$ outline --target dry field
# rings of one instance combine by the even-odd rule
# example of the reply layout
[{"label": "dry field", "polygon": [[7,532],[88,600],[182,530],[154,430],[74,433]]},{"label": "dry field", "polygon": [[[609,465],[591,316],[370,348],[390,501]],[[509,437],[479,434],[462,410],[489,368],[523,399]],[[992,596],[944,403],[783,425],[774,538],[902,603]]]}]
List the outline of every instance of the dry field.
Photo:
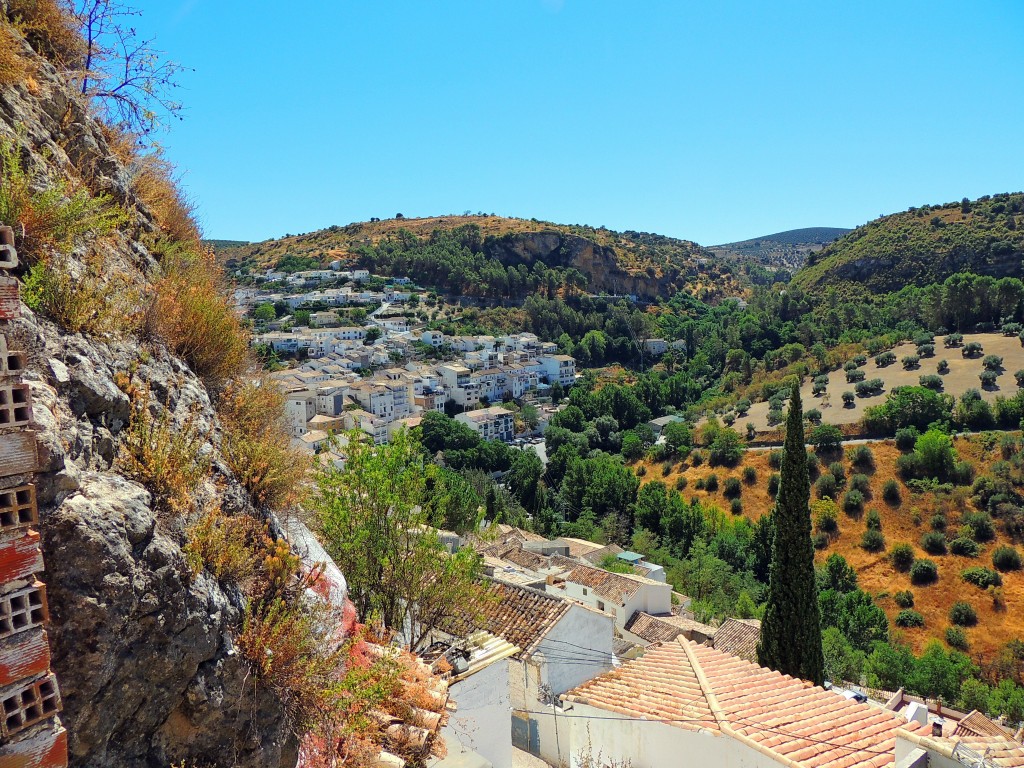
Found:
[{"label": "dry field", "polygon": [[[970,388],[978,389],[985,400],[992,401],[999,395],[1011,396],[1017,393],[1018,389],[1013,373],[1024,367],[1024,348],[1018,338],[989,333],[964,335],[964,344],[975,340],[983,345],[983,352],[974,358],[963,358],[960,348],[944,348],[941,335],[936,337],[934,357],[921,358],[919,367],[905,371],[900,361],[905,356],[916,354],[916,347],[910,342],[893,348],[898,361],[888,366],[879,368],[871,355],[863,368],[867,379],[880,378],[886,383],[881,393],[868,397],[857,397],[852,407],[844,406],[841,395],[847,391],[854,391],[855,384],[846,383],[846,373],[841,369],[830,373],[826,396],[812,396],[812,379],[808,377],[802,384],[801,395],[805,411],[815,407],[821,411],[824,422],[838,425],[858,423],[863,416],[865,408],[882,404],[893,387],[919,384],[919,376],[936,373],[937,362],[944,359],[949,363],[949,372],[942,376],[944,386],[942,391],[957,397]],[[983,369],[982,360],[988,353],[1003,357],[1003,369],[994,388],[982,389],[978,376]],[[747,415],[738,418],[735,425],[742,432],[746,422],[752,423],[758,432],[769,431],[767,402],[754,403]]]},{"label": "dry field", "polygon": [[[895,462],[900,452],[891,441],[870,444],[876,466],[869,474],[871,494],[864,503],[864,513],[855,518],[839,510],[839,535],[815,557],[820,564],[832,551],[842,554],[858,573],[860,586],[874,596],[892,621],[900,609],[891,597],[900,590],[912,590],[916,608],[926,619],[924,628],[896,630],[918,652],[929,638],[944,638],[950,605],[957,600],[967,600],[978,611],[978,625],[966,630],[972,657],[987,658],[1013,638],[1024,638],[1024,571],[1002,574],[1005,607],[997,609],[990,594],[961,580],[960,571],[973,565],[992,568],[991,553],[999,545],[1012,543],[1003,535],[997,521],[997,539],[984,545],[978,558],[927,555],[918,545],[923,534],[931,530],[929,522],[935,511],[945,510],[949,532],[958,529],[962,513],[973,511],[968,490],[955,495],[913,492],[900,481],[901,503],[893,507],[882,499],[882,485],[887,479],[896,477]],[[666,477],[661,464],[650,464],[641,482],[660,480],[673,490],[680,475],[687,481],[682,497],[714,504],[727,513],[731,505],[722,492],[727,477],[741,477],[744,466],[753,466],[758,474],[754,484],[742,484],[743,515],[754,521],[769,511],[773,501],[766,489],[771,472],[768,451],[747,451],[741,464],[734,468],[693,466],[690,461],[675,465]],[[888,549],[900,542],[913,544],[917,556],[931,559],[938,565],[939,581],[929,586],[911,586],[908,574],[895,570],[888,560]],[[979,476],[1000,457],[997,449],[986,452],[978,435],[954,440],[958,455],[974,465]],[[864,515],[870,508],[879,510],[887,550],[871,554],[858,546],[865,528]],[[695,489],[696,481],[714,472],[719,479],[719,490],[712,492]],[[842,459],[847,479],[855,473],[844,451]],[[818,499],[812,488],[812,501]]]}]

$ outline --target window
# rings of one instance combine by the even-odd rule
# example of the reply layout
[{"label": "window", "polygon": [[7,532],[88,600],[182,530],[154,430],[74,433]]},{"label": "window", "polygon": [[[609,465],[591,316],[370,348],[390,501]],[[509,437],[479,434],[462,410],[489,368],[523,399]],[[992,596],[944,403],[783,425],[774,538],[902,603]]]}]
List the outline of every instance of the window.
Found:
[{"label": "window", "polygon": [[605,606],[604,602],[599,600],[597,603],[597,606],[598,610],[603,611],[605,610]]},{"label": "window", "polygon": [[586,596],[588,595],[588,592],[586,587],[583,587],[582,592],[583,590],[583,595]]}]

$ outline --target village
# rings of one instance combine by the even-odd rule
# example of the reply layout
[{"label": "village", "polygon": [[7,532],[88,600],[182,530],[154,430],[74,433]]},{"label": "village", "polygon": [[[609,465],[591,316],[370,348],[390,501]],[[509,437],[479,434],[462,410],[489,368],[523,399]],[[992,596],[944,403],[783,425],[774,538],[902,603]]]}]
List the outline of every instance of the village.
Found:
[{"label": "village", "polygon": [[[252,342],[294,363],[271,375],[286,395],[286,419],[294,443],[315,454],[328,449],[331,436],[358,429],[372,438],[375,444],[386,444],[396,430],[414,428],[426,412],[448,413],[484,438],[510,442],[539,436],[557,407],[551,403],[551,393],[568,390],[577,377],[575,360],[533,334],[451,336],[425,329],[402,309],[423,294],[406,278],[397,278],[382,291],[361,290],[359,286],[372,278],[366,270],[341,270],[338,261],[329,269],[290,274],[268,272],[264,279],[309,289],[289,295],[264,288],[239,288],[234,295],[239,312],[248,312],[255,306],[284,302],[289,308],[376,305],[365,317],[366,326],[344,325],[336,311],[328,308],[309,312],[309,325],[295,325],[292,314],[261,324]],[[329,282],[346,284],[335,288],[322,287]],[[341,461],[332,452],[330,460]]]}]

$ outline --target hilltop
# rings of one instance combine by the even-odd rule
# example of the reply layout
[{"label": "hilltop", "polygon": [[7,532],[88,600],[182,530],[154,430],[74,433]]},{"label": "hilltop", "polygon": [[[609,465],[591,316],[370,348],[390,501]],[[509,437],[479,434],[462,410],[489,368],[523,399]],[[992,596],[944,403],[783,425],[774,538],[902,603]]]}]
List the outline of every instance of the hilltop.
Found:
[{"label": "hilltop", "polygon": [[815,252],[852,230],[848,228],[826,227],[811,227],[785,231],[731,243],[711,246],[707,249],[716,255],[755,260],[764,265],[794,271],[802,267],[810,254]]},{"label": "hilltop", "polygon": [[967,200],[917,208],[885,216],[858,227],[808,258],[806,265],[795,277],[795,283],[809,292],[833,286],[849,293],[861,286],[871,292],[892,292],[910,284],[923,285],[938,282],[957,272],[966,271],[998,277],[1022,275],[1021,261],[1024,256],[1024,193],[987,195],[974,201]]},{"label": "hilltop", "polygon": [[621,233],[602,228],[487,215],[398,218],[336,226],[310,233],[219,249],[218,255],[230,269],[253,272],[278,266],[286,256],[312,266],[324,266],[335,259],[385,275],[409,275],[431,288],[454,295],[521,298],[529,292],[524,275],[541,268],[555,271],[561,285],[593,293],[630,294],[647,299],[682,291],[706,299],[741,294],[744,289],[730,267],[697,243],[654,234],[631,231]]}]

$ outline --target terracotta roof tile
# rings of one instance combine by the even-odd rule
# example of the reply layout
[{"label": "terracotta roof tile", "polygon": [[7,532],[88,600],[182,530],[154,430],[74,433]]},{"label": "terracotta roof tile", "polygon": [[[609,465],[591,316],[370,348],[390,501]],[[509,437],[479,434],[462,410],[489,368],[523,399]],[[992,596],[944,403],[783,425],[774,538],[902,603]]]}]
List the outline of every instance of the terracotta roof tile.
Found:
[{"label": "terracotta roof tile", "polygon": [[634,575],[613,573],[569,558],[555,555],[550,558],[551,564],[565,569],[564,580],[593,589],[596,594],[619,605],[632,597],[645,585],[653,585],[666,586],[660,582]]},{"label": "terracotta roof tile", "polygon": [[688,639],[694,639],[693,634],[698,633],[704,637],[711,637],[715,635],[716,629],[691,619],[675,616],[656,616],[638,611],[630,617],[624,629],[648,642],[669,642],[682,635]]},{"label": "terracotta roof tile", "polygon": [[627,715],[668,721],[675,726],[687,729],[705,728],[732,732],[807,768],[842,766],[860,768],[894,764],[896,733],[901,729],[923,732],[924,727],[910,724],[893,712],[853,701],[800,680],[785,676],[724,652],[680,638],[672,642],[650,648],[645,656],[566,693],[566,699]]},{"label": "terracotta roof tile", "polygon": [[944,745],[951,749],[955,748],[958,755],[965,759],[960,761],[972,765],[984,755],[986,768],[1024,768],[1024,745],[1010,738],[1003,736],[955,736],[930,739],[932,741]]},{"label": "terracotta roof tile", "polygon": [[756,647],[759,639],[760,627],[760,621],[755,619],[744,620],[729,618],[717,629],[714,638],[713,647],[724,652],[752,662],[756,661]]},{"label": "terracotta roof tile", "polygon": [[480,599],[468,610],[461,610],[441,623],[439,628],[448,634],[459,637],[466,637],[474,631],[482,629],[519,647],[525,655],[529,655],[552,627],[564,616],[571,606],[569,602],[537,590],[504,582],[487,579]]},{"label": "terracotta roof tile", "polygon": [[1013,734],[1010,730],[998,724],[977,710],[973,710],[958,722],[952,734],[954,736],[968,737],[975,736],[993,736],[1005,738],[1012,738]]}]

